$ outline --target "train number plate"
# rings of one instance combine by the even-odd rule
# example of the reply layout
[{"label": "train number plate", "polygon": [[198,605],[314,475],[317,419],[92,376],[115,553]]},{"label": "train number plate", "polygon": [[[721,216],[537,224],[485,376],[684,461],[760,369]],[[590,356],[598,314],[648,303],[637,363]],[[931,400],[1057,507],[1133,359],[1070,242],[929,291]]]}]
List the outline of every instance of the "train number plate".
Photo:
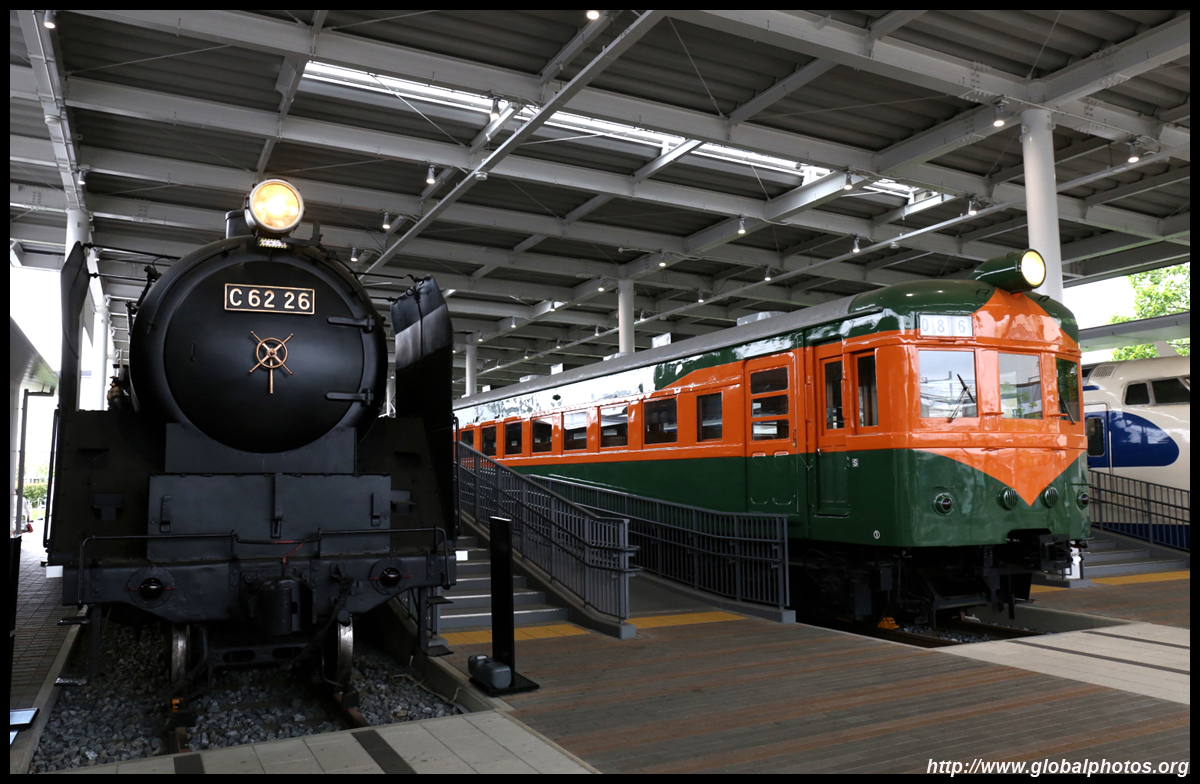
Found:
[{"label": "train number plate", "polygon": [[311,315],[315,314],[315,289],[273,286],[251,286],[225,283],[224,310]]},{"label": "train number plate", "polygon": [[919,331],[921,336],[936,337],[973,337],[973,324],[971,316],[932,315],[921,314],[919,318]]}]

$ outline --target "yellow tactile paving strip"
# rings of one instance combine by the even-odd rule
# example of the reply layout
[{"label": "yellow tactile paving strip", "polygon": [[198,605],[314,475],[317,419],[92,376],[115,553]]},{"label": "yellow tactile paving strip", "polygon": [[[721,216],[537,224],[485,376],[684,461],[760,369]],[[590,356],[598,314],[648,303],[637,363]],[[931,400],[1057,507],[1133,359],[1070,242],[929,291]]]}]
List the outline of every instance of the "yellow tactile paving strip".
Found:
[{"label": "yellow tactile paving strip", "polygon": [[[589,634],[587,630],[570,624],[557,624],[553,625],[516,628],[514,636],[515,640],[529,640]],[[452,632],[442,635],[449,645],[490,644],[492,640],[490,630],[476,631]]]},{"label": "yellow tactile paving strip", "polygon": [[1096,583],[1114,585],[1181,580],[1190,578],[1190,570],[1134,575],[1092,579]]},{"label": "yellow tactile paving strip", "polygon": [[742,620],[743,616],[731,613],[719,611],[653,616],[629,619],[636,628],[641,629],[707,623],[734,620]]}]

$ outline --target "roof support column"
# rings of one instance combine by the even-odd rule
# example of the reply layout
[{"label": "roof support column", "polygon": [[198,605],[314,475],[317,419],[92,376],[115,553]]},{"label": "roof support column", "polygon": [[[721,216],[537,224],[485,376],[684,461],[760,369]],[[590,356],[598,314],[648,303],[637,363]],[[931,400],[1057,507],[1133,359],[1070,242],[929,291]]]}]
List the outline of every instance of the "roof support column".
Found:
[{"label": "roof support column", "polygon": [[66,213],[67,220],[66,233],[66,245],[64,255],[64,262],[76,243],[87,244],[90,240],[90,229],[89,218],[86,212],[81,209],[67,208]]},{"label": "roof support column", "polygon": [[477,393],[477,384],[476,380],[477,374],[477,346],[473,343],[468,343],[465,350],[465,364],[466,368],[465,391],[465,396],[471,396]]},{"label": "roof support column", "polygon": [[618,284],[618,334],[619,342],[618,346],[620,354],[631,354],[635,352],[634,341],[634,283],[632,279],[619,279]]},{"label": "roof support column", "polygon": [[1052,122],[1050,110],[1028,109],[1021,112],[1022,130],[1021,138],[1023,154],[1029,246],[1041,254],[1046,263],[1046,276],[1044,284],[1035,290],[1061,302],[1063,297],[1063,283],[1054,154],[1052,139]]}]

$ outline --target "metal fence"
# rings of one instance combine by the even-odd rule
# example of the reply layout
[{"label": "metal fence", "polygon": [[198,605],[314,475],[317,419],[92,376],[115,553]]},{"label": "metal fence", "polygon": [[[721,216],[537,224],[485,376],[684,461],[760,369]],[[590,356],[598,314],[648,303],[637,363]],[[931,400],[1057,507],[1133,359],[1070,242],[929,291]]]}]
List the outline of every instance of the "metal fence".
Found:
[{"label": "metal fence", "polygon": [[633,563],[652,573],[688,584],[695,588],[744,601],[776,606],[784,610],[789,602],[787,516],[728,513],[671,503],[556,479],[534,477],[537,482],[585,508],[629,518],[631,542],[639,548]]},{"label": "metal fence", "polygon": [[1089,471],[1092,526],[1160,545],[1190,552],[1190,491],[1133,479],[1097,471]]},{"label": "metal fence", "polygon": [[576,596],[581,603],[601,613],[626,621],[629,616],[629,577],[639,569],[631,565],[631,557],[636,549],[629,544],[629,520],[598,515],[543,487],[459,442],[457,446],[457,467],[460,510],[469,515],[486,530],[493,515],[512,519],[513,548],[549,575],[557,583]]}]

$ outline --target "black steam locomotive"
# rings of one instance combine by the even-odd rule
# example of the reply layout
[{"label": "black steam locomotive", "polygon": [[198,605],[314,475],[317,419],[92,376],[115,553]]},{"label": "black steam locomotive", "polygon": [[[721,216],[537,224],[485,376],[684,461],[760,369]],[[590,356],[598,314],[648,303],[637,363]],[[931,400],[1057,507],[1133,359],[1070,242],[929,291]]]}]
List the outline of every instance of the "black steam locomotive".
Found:
[{"label": "black steam locomotive", "polygon": [[429,617],[435,587],[454,584],[457,523],[452,492],[451,327],[443,296],[431,278],[420,281],[391,305],[396,338],[394,416],[379,416],[389,394],[386,326],[354,274],[319,243],[287,236],[300,222],[304,204],[297,190],[281,180],[256,185],[244,209],[228,214],[227,238],[199,248],[153,279],[131,313],[129,363],[109,392],[109,411],[77,411],[80,311],[89,281],[82,247],[75,246],[63,270],[63,384],[58,415],[52,515],[48,527],[49,564],[64,566],[63,604],[89,605],[96,630],[102,617],[137,623],[157,618],[168,623],[171,677],[175,684],[224,666],[298,662],[315,654],[323,679],[343,688],[349,681],[354,617],[402,594],[421,620]]}]

